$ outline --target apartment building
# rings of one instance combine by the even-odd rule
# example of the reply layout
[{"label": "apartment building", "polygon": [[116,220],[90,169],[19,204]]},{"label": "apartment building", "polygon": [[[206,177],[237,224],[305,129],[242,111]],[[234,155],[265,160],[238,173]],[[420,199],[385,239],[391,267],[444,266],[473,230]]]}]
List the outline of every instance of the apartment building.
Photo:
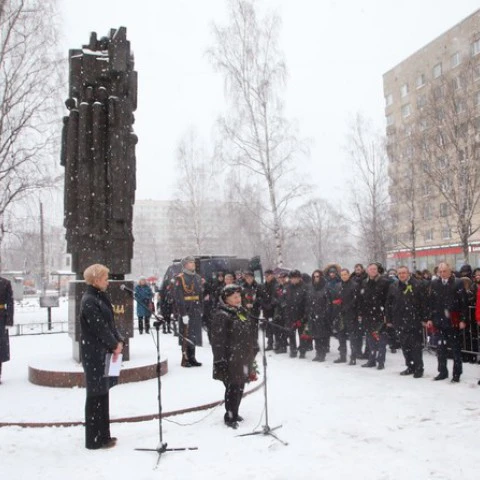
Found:
[{"label": "apartment building", "polygon": [[468,249],[469,262],[474,266],[480,265],[480,9],[420,49],[383,75],[385,103],[387,149],[389,160],[391,231],[388,259],[389,266],[407,264],[418,269],[432,268],[441,261],[447,261],[455,268],[465,261],[465,249]]}]

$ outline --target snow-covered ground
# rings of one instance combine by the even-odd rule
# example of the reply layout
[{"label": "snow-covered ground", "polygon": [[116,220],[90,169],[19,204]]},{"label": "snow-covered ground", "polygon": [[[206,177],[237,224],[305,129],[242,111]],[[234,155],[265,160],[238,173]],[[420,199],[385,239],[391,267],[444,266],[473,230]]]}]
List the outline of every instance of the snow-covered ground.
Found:
[{"label": "snow-covered ground", "polygon": [[[271,426],[284,425],[275,433],[290,444],[285,446],[268,436],[237,438],[237,434],[249,432],[264,425],[263,389],[243,399],[240,412],[246,419],[236,432],[223,425],[223,407],[163,419],[163,438],[172,448],[198,446],[198,451],[168,452],[162,455],[158,469],[154,470],[157,453],[134,451],[136,447],[156,448],[158,444],[158,421],[112,424],[112,434],[119,438],[117,446],[109,450],[89,451],[84,448],[84,427],[56,428],[0,427],[0,479],[82,479],[133,478],[137,480],[163,478],[180,479],[337,479],[477,479],[479,470],[477,456],[480,409],[479,365],[466,364],[460,384],[431,381],[436,372],[436,358],[425,353],[426,373],[424,378],[401,377],[397,374],[404,368],[401,352],[387,355],[386,369],[381,371],[331,363],[336,357],[336,342],[332,341],[332,352],[323,364],[311,362],[312,352],[305,361],[269,353],[269,422]],[[12,360],[4,365],[3,383],[0,387],[0,422],[83,420],[84,394],[82,389],[57,389],[32,385],[27,380],[27,367],[35,358],[37,362],[57,360],[60,368],[72,368],[70,338],[65,334],[11,337]],[[221,400],[224,386],[211,379],[211,353],[208,345],[198,349],[198,358],[205,363],[202,368],[182,369],[177,344],[173,336],[161,334],[162,353],[169,360],[169,373],[162,378],[163,411]],[[156,379],[135,384],[120,385],[111,390],[111,417],[116,418],[157,413],[157,388]],[[137,355],[155,362],[156,352],[151,336],[136,336],[131,342],[132,361]]]}]

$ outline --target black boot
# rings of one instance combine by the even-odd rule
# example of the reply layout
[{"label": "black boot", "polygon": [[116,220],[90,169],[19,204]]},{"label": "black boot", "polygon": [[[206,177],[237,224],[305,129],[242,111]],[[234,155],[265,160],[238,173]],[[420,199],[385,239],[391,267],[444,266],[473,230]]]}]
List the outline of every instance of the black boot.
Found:
[{"label": "black boot", "polygon": [[306,353],[302,351],[303,352],[300,352],[299,358],[301,359],[305,359],[306,357]]},{"label": "black boot", "polygon": [[408,367],[408,368],[401,372],[400,373],[401,376],[405,376],[409,375],[414,374],[414,370],[410,367]]},{"label": "black boot", "polygon": [[356,360],[355,358],[351,358],[349,364],[351,366],[355,366],[356,364]]},{"label": "black boot", "polygon": [[334,362],[333,363],[337,364],[342,363],[346,363],[346,356],[341,355],[338,359],[334,360]]},{"label": "black boot", "polygon": [[317,352],[315,357],[311,360],[313,361],[318,362],[325,362],[325,354],[322,354]]},{"label": "black boot", "polygon": [[195,346],[191,346],[187,347],[188,356],[188,360],[191,365],[191,366],[196,367],[202,366],[202,363],[197,361],[195,357]]},{"label": "black boot", "polygon": [[362,365],[362,367],[367,368],[372,368],[376,366],[376,362],[374,361],[368,361],[368,362]]}]

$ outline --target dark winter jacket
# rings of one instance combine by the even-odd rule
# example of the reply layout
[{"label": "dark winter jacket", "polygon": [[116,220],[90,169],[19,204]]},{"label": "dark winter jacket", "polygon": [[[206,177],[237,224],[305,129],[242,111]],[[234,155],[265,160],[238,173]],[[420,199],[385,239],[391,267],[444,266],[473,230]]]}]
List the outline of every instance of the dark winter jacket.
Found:
[{"label": "dark winter jacket", "polygon": [[304,326],[308,320],[308,316],[310,300],[309,299],[308,290],[303,282],[296,284],[290,283],[287,285],[285,299],[285,317],[286,321],[285,326],[288,328],[301,328],[295,323],[299,322]]},{"label": "dark winter jacket", "polygon": [[124,340],[115,326],[113,308],[107,295],[89,284],[82,298],[80,307],[81,347],[81,357],[86,379],[87,396],[91,396],[107,394],[110,388],[117,383],[118,377],[104,377],[106,354],[115,350],[118,343]]},{"label": "dark winter jacket", "polygon": [[398,281],[391,284],[388,293],[386,305],[386,315],[387,323],[391,323],[398,332],[414,332],[422,330],[422,322],[428,321],[428,301],[426,285],[412,276],[405,283]]},{"label": "dark winter jacket", "polygon": [[318,283],[313,283],[311,291],[309,314],[310,319],[309,324],[310,334],[315,338],[328,338],[331,334],[331,313],[332,309],[331,304],[331,299],[327,290],[325,281],[322,277]]},{"label": "dark winter jacket", "polygon": [[341,281],[340,293],[339,297],[341,302],[340,307],[340,313],[342,320],[347,327],[355,322],[356,322],[356,299],[357,285],[351,278],[345,282]]},{"label": "dark winter jacket", "polygon": [[278,285],[277,281],[274,279],[269,282],[265,282],[262,287],[260,297],[260,301],[262,310],[265,318],[273,318],[276,302],[277,301],[276,296]]},{"label": "dark winter jacket", "polygon": [[257,329],[256,321],[249,316],[247,311],[243,307],[239,309],[226,305],[221,299],[218,308],[213,312],[211,326],[211,342],[213,357],[213,378],[231,384],[240,385],[246,382],[258,349],[258,343],[256,335]]},{"label": "dark winter jacket", "polygon": [[7,279],[0,277],[0,363],[6,362],[10,360],[10,355],[9,334],[6,326],[13,326],[14,312],[14,302],[11,282]]},{"label": "dark winter jacket", "polygon": [[388,292],[390,285],[389,281],[384,277],[379,275],[374,279],[366,278],[360,284],[357,292],[356,301],[356,308],[357,316],[361,318],[361,322],[367,333],[383,331],[385,328],[385,308]]},{"label": "dark winter jacket", "polygon": [[[244,282],[242,284],[242,303],[243,307],[247,309],[254,316],[258,317],[260,313],[260,306],[261,308],[260,297],[261,296],[260,287],[255,280],[250,284]],[[253,305],[250,307],[246,306],[248,305]]]},{"label": "dark winter jacket", "polygon": [[136,311],[137,317],[150,317],[152,313],[150,304],[151,304],[153,297],[153,293],[149,285],[145,284],[143,285],[137,284],[135,288]]},{"label": "dark winter jacket", "polygon": [[432,281],[430,287],[429,317],[433,322],[434,328],[443,329],[457,328],[459,321],[469,322],[468,300],[466,291],[462,280],[456,278],[452,275],[448,280],[445,286],[440,277]]}]

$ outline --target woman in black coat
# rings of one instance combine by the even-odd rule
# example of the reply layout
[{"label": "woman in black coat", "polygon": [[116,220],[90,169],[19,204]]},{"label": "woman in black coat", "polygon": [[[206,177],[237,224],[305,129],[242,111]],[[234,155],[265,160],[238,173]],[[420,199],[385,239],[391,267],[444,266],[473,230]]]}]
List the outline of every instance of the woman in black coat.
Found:
[{"label": "woman in black coat", "polygon": [[115,446],[117,438],[110,436],[109,401],[109,389],[117,383],[118,377],[105,376],[106,358],[107,353],[112,353],[112,361],[120,361],[117,356],[122,352],[124,341],[115,326],[113,309],[110,301],[105,292],[108,286],[108,268],[98,263],[87,268],[84,272],[84,279],[88,286],[81,300],[80,313],[81,339],[81,355],[86,381],[86,402],[85,407],[86,449],[110,448]]},{"label": "woman in black coat", "polygon": [[245,383],[250,380],[255,373],[253,367],[255,356],[258,351],[258,344],[256,336],[257,329],[256,322],[241,305],[242,301],[241,288],[237,285],[227,285],[223,290],[219,304],[212,317],[211,332],[211,343],[213,354],[213,378],[222,381],[225,386],[225,406],[226,412],[224,416],[225,424],[234,429],[238,428],[238,422],[243,420],[238,413],[244,389]]},{"label": "woman in black coat", "polygon": [[330,295],[326,287],[326,283],[322,270],[315,270],[312,274],[312,288],[310,297],[311,303],[309,309],[310,315],[309,328],[315,342],[315,348],[316,354],[312,361],[320,362],[324,362],[329,345],[329,341],[331,333],[331,300]]}]

